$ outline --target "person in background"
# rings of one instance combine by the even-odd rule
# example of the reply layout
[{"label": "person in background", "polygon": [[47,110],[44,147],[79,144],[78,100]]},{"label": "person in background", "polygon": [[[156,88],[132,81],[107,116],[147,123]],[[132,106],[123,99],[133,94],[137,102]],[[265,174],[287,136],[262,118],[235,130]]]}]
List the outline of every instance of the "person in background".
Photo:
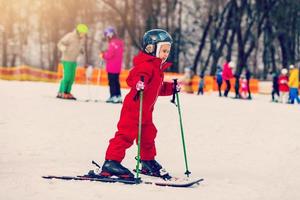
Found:
[{"label": "person in background", "polygon": [[300,104],[300,100],[298,95],[299,81],[299,69],[297,69],[294,65],[290,65],[289,70],[290,68],[290,73],[289,80],[288,84],[290,88],[290,103],[293,104],[294,104],[295,99],[299,105]]},{"label": "person in background", "polygon": [[288,77],[288,70],[285,68],[284,67],[281,71],[281,74],[278,79],[279,91],[280,96],[279,97],[279,102],[282,103],[288,103],[289,94]]},{"label": "person in background", "polygon": [[240,75],[238,75],[237,73],[234,75],[235,79],[235,88],[234,86],[235,90],[235,97],[233,98],[237,99],[241,98],[240,91]]},{"label": "person in background", "polygon": [[85,53],[84,47],[85,37],[88,32],[88,28],[87,25],[83,24],[78,24],[75,30],[71,32],[66,34],[59,42],[57,46],[58,46],[59,51],[62,53],[61,62],[63,66],[63,78],[60,83],[59,91],[56,97],[59,98],[65,99],[76,100],[76,98],[71,94],[72,86],[74,82],[76,71],[77,63],[76,61],[78,56]]},{"label": "person in background", "polygon": [[218,87],[219,95],[221,98],[222,94],[221,89],[223,81],[222,76],[222,69],[220,65],[218,65],[216,73],[216,80]]},{"label": "person in background", "polygon": [[224,94],[225,97],[227,97],[229,92],[231,88],[230,79],[234,77],[233,76],[232,70],[235,66],[235,63],[232,61],[231,60],[228,64],[228,61],[224,63],[223,68],[222,78],[226,83],[226,88]]},{"label": "person in background", "polygon": [[248,67],[247,67],[245,75],[246,76],[248,92],[248,99],[251,100],[252,99],[250,87],[250,80],[252,75],[251,72]]},{"label": "person in background", "polygon": [[121,70],[123,59],[124,43],[121,39],[117,37],[116,31],[113,27],[109,27],[104,30],[104,35],[108,42],[108,50],[104,51],[99,54],[100,59],[104,59],[106,63],[106,70],[108,74],[109,87],[110,91],[110,97],[105,101],[108,103],[122,103],[122,99],[121,94],[119,77]]},{"label": "person in background", "polygon": [[272,90],[271,94],[272,98],[272,102],[278,102],[279,92],[278,78],[278,74],[275,70],[272,74]]},{"label": "person in background", "polygon": [[194,92],[192,86],[193,72],[191,68],[192,67],[185,67],[184,71],[184,75],[181,82],[183,83],[183,88],[186,93],[190,93],[193,94]]},{"label": "person in background", "polygon": [[245,76],[246,75],[241,75],[240,84],[241,85],[240,92],[240,96],[242,99],[246,99],[248,98],[247,94],[248,96],[248,87],[247,80]]},{"label": "person in background", "polygon": [[197,95],[201,94],[202,96],[204,93],[205,83],[204,79],[204,75],[200,75],[200,79],[198,89]]}]

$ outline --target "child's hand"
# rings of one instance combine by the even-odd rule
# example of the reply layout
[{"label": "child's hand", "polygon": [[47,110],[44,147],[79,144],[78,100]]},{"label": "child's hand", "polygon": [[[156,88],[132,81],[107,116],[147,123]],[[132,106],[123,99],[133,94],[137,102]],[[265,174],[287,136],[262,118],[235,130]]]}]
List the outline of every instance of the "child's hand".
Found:
[{"label": "child's hand", "polygon": [[102,60],[104,56],[104,53],[102,52],[99,53],[99,58]]},{"label": "child's hand", "polygon": [[136,85],[136,87],[137,91],[144,90],[145,84],[144,86],[144,82],[140,81],[138,81]]},{"label": "child's hand", "polygon": [[176,86],[176,91],[177,93],[180,92],[181,88],[181,84],[178,83]]}]

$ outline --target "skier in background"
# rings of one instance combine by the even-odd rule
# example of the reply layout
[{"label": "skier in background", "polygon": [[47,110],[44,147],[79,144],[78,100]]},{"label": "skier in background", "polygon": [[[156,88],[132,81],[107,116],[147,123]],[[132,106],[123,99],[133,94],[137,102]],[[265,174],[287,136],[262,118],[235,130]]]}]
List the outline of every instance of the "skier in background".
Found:
[{"label": "skier in background", "polygon": [[61,81],[58,94],[57,93],[57,98],[61,98],[65,99],[76,100],[76,98],[71,94],[72,86],[74,82],[76,71],[77,63],[76,61],[78,56],[85,53],[84,48],[85,37],[88,32],[88,28],[87,25],[83,24],[78,24],[73,32],[68,33],[60,40],[58,44],[58,48],[62,53],[61,62],[63,66],[63,78]]},{"label": "skier in background", "polygon": [[278,80],[279,90],[280,95],[279,98],[279,102],[282,103],[288,103],[289,94],[288,77],[288,70],[285,68],[284,67],[281,71],[281,75],[280,75]]},{"label": "skier in background", "polygon": [[200,75],[200,79],[198,89],[197,95],[201,94],[202,96],[204,93],[204,86],[205,88],[204,76],[202,75]]},{"label": "skier in background", "polygon": [[290,68],[290,73],[289,80],[288,84],[290,88],[290,103],[293,104],[294,104],[295,99],[299,105],[300,104],[300,100],[298,95],[299,81],[299,69],[297,69],[294,65],[290,65],[289,70]]},{"label": "skier in background", "polygon": [[222,76],[222,69],[220,65],[218,65],[216,75],[216,80],[218,87],[219,95],[221,98],[222,94],[221,89],[223,81]]},{"label": "skier in background", "polygon": [[241,75],[240,82],[240,87],[241,85],[240,90],[240,97],[243,99],[247,99],[248,91],[248,87],[247,80],[245,76],[246,75]]},{"label": "skier in background", "polygon": [[250,80],[252,75],[250,69],[249,71],[249,67],[248,69],[247,67],[245,75],[247,82],[248,97],[249,101],[250,100],[252,99],[250,87]]},{"label": "skier in background", "polygon": [[278,102],[277,98],[279,97],[279,91],[278,78],[278,74],[275,70],[272,74],[273,78],[272,79],[272,90],[271,94],[272,98],[272,102]]},{"label": "skier in background", "polygon": [[230,79],[233,78],[233,74],[232,70],[235,66],[235,63],[232,61],[231,60],[228,64],[228,61],[224,63],[223,67],[222,78],[226,83],[226,88],[224,94],[225,97],[227,97],[229,92],[231,88]]},{"label": "skier in background", "polygon": [[190,93],[193,94],[194,92],[192,87],[192,83],[193,75],[194,75],[192,70],[191,67],[185,67],[184,71],[184,75],[181,82],[183,83],[183,88],[186,93]]},{"label": "skier in background", "polygon": [[121,94],[119,77],[121,70],[123,58],[124,44],[123,40],[117,37],[116,31],[113,27],[109,27],[104,30],[104,35],[108,42],[108,50],[104,51],[99,54],[100,59],[104,59],[106,63],[106,70],[108,74],[109,85],[110,91],[110,96],[107,100],[106,102],[109,103],[122,103],[122,99]]},{"label": "skier in background", "polygon": [[[126,179],[132,179],[134,176],[131,171],[124,167],[121,163],[125,156],[126,149],[128,149],[133,143],[137,137],[138,133],[139,105],[138,93],[140,90],[144,90],[142,122],[141,147],[141,164],[142,166],[141,173],[164,178],[167,179],[171,178],[170,176],[155,159],[156,154],[155,139],[157,132],[157,130],[152,120],[152,113],[158,96],[173,95],[174,85],[175,84],[163,81],[164,77],[163,71],[168,68],[171,64],[166,62],[171,49],[172,39],[168,32],[161,29],[154,29],[145,33],[143,37],[142,50],[133,59],[133,66],[127,79],[127,83],[130,88],[130,91],[125,98],[121,112],[120,120],[117,125],[118,129],[114,137],[109,141],[109,145],[107,149],[104,163],[100,175],[106,177],[115,176]],[[140,79],[142,75],[144,78],[144,83]],[[177,93],[181,89],[177,86]]]}]

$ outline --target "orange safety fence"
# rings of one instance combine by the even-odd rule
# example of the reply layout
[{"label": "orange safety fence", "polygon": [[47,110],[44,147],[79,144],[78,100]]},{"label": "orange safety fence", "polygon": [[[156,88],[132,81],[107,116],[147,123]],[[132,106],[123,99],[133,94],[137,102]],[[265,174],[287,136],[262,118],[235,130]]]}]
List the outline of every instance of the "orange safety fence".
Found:
[{"label": "orange safety fence", "polygon": [[56,82],[58,78],[57,74],[56,72],[52,72],[47,70],[39,69],[32,67],[27,66],[23,65],[25,66],[9,67],[0,67],[0,79],[6,80],[10,80],[29,81],[37,81],[52,82]]},{"label": "orange safety fence", "polygon": [[[95,68],[93,71],[92,80],[92,84],[97,84],[98,76],[100,75],[100,85],[108,85],[108,79],[106,70],[104,69]],[[214,77],[212,76],[205,76],[204,80],[205,84],[204,92],[205,91],[217,91],[218,89],[216,81]],[[81,84],[86,82],[85,71],[86,69],[83,67],[78,67],[76,73],[76,83],[81,83]],[[126,79],[129,73],[129,70],[123,70],[120,74],[120,84],[122,88],[128,88],[128,85],[126,83]],[[183,76],[183,74],[168,72],[164,72],[165,76],[164,76],[166,81],[172,81],[173,78],[177,78],[180,80]],[[258,85],[259,81],[256,79],[250,79],[250,89],[252,93],[257,93],[259,89]],[[193,80],[192,81],[192,88],[195,93],[198,89],[198,85],[200,80],[199,76],[194,76]],[[58,75],[61,79],[62,75],[62,65],[60,65],[58,69]],[[231,91],[235,91],[234,90],[235,79],[231,79],[233,80],[230,80],[231,84]],[[226,86],[225,81],[222,85],[222,90],[225,90]],[[99,73],[98,75],[99,71],[100,69],[100,74]]]},{"label": "orange safety fence", "polygon": [[[52,72],[47,70],[39,69],[27,66],[9,67],[0,67],[0,79],[9,80],[34,81],[57,82],[62,78],[63,72],[63,68],[61,64],[59,64],[57,72]],[[98,84],[103,86],[108,85],[108,80],[107,73],[105,69],[94,68],[92,76],[92,81],[91,79],[92,84]],[[217,91],[217,84],[215,78],[212,76],[205,76],[204,80],[205,84],[204,91]],[[77,67],[76,73],[75,82],[79,84],[86,84],[86,76],[85,74],[86,68],[82,67]],[[120,84],[122,88],[128,88],[128,85],[126,83],[126,79],[129,73],[129,70],[123,70],[120,74]],[[256,79],[250,79],[250,89],[253,94],[259,92],[259,81]],[[177,78],[180,80],[183,76],[183,74],[167,72],[165,74],[165,81],[172,81],[173,78]],[[198,91],[198,86],[200,78],[198,76],[194,76],[192,80],[192,87],[194,92]],[[229,82],[231,82],[231,91],[234,91],[234,86],[235,80],[233,79]],[[221,89],[223,90],[227,87],[224,81]]]}]

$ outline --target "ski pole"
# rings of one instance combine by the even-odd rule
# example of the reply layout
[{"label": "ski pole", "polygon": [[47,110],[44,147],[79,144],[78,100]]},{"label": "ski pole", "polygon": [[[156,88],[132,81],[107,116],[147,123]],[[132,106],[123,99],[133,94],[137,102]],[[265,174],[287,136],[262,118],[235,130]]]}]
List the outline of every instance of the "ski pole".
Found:
[{"label": "ski pole", "polygon": [[88,102],[92,99],[91,94],[91,90],[90,85],[92,80],[93,68],[90,64],[86,69],[85,74],[86,72],[86,84],[88,88],[88,99],[86,101]]},{"label": "ski pole", "polygon": [[97,79],[97,85],[100,85],[101,71],[103,67],[104,63],[104,62],[101,58],[100,62],[100,66],[98,70]]},{"label": "ski pole", "polygon": [[[103,69],[104,63],[103,59],[100,59],[99,64],[100,64],[98,70],[97,79],[96,86],[100,85],[101,77],[101,72],[102,74],[101,70]],[[97,98],[95,98],[94,101],[97,102],[98,102]]]},{"label": "ski pole", "polygon": [[[143,109],[142,111],[143,105],[143,89],[138,92],[139,94],[140,103],[139,108],[139,114],[138,131],[138,139],[137,137],[138,145],[137,157],[136,172],[136,179],[139,180],[140,168],[140,151],[141,141],[142,125],[142,113]],[[140,81],[144,82],[144,78],[142,75]]]},{"label": "ski pole", "polygon": [[[182,119],[180,106],[179,97],[178,93],[176,88],[178,83],[177,84],[177,79],[173,79],[174,83],[173,93],[173,97],[171,101],[173,103],[177,106],[179,116],[180,127],[181,131],[181,137],[182,141],[183,149],[185,164],[186,171],[185,174],[186,174],[188,178],[190,173],[191,174],[192,173],[188,170],[188,166],[187,157],[186,148],[184,134]],[[176,97],[177,105],[175,103],[175,95]]]}]

